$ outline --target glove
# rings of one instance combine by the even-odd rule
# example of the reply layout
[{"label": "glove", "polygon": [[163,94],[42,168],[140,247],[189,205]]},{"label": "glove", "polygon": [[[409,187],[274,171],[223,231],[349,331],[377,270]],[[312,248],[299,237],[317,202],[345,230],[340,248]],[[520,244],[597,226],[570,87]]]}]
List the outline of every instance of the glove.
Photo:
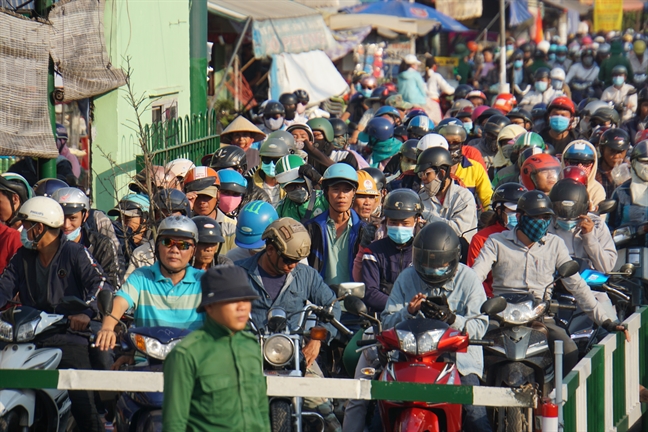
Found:
[{"label": "glove", "polygon": [[449,325],[451,325],[455,322],[456,316],[450,309],[447,305],[440,306],[426,299],[421,305],[421,311],[426,318],[439,320],[445,322]]},{"label": "glove", "polygon": [[313,183],[314,184],[318,184],[320,181],[322,177],[311,165],[307,164],[306,164],[299,167],[298,172],[299,176],[306,177],[310,179]]},{"label": "glove", "polygon": [[623,331],[616,328],[621,325],[621,324],[614,322],[609,319],[607,320],[601,324],[601,327],[609,333],[617,332],[618,331]]}]

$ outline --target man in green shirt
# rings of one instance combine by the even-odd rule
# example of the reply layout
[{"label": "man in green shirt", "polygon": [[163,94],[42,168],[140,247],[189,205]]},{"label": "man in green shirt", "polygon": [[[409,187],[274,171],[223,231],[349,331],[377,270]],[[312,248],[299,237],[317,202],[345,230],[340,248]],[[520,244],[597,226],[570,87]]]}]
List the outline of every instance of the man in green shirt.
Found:
[{"label": "man in green shirt", "polygon": [[163,431],[168,432],[216,432],[221,431],[244,432],[270,432],[268,401],[260,348],[255,337],[245,330],[251,310],[251,301],[259,297],[249,284],[245,269],[233,266],[217,266],[208,270],[201,279],[202,301],[197,311],[206,313],[205,323],[202,328],[193,332],[178,344],[167,357],[164,364],[164,378]]}]

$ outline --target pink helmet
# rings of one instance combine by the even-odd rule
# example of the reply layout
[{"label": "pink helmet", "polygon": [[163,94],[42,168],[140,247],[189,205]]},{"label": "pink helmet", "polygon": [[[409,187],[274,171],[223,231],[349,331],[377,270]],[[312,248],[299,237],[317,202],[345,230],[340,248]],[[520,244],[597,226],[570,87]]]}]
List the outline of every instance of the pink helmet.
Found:
[{"label": "pink helmet", "polygon": [[473,122],[474,123],[482,113],[488,109],[490,109],[490,107],[486,105],[482,105],[477,107],[476,107],[473,112],[471,118]]}]

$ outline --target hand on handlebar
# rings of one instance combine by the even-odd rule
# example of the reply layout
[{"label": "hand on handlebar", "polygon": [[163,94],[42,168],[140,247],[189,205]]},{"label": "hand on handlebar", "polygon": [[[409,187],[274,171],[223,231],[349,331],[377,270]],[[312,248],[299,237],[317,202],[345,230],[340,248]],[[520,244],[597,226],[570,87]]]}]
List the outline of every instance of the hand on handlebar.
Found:
[{"label": "hand on handlebar", "polygon": [[94,345],[104,352],[115,347],[116,341],[116,334],[113,330],[102,328],[97,334]]},{"label": "hand on handlebar", "polygon": [[78,331],[82,331],[87,330],[90,322],[90,316],[83,314],[74,315],[68,316],[69,324],[71,330]]},{"label": "hand on handlebar", "polygon": [[319,354],[321,346],[321,341],[312,339],[306,344],[302,350],[306,363],[307,368],[308,366],[309,368],[316,359]]},{"label": "hand on handlebar", "polygon": [[426,295],[421,293],[417,293],[412,299],[409,304],[407,308],[407,312],[411,315],[416,315],[421,308],[421,305],[426,298]]},{"label": "hand on handlebar", "polygon": [[456,319],[456,315],[450,310],[449,306],[443,305],[438,305],[426,299],[421,305],[421,311],[427,318],[439,320],[445,322],[450,325],[452,325]]},{"label": "hand on handlebar", "polygon": [[615,332],[624,332],[626,341],[630,343],[630,337],[629,333],[627,329],[624,325],[618,324],[609,319],[604,322],[603,322],[601,326],[607,331],[610,333]]}]

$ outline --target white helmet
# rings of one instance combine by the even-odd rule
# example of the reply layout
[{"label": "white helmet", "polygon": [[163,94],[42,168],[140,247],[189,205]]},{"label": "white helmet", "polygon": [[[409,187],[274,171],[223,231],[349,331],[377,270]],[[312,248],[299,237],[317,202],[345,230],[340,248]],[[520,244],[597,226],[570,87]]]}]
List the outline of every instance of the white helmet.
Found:
[{"label": "white helmet", "polygon": [[86,211],[90,210],[90,201],[87,195],[79,189],[74,187],[66,187],[57,190],[52,195],[52,199],[58,202],[66,215],[74,214],[81,211]]},{"label": "white helmet", "polygon": [[170,216],[166,218],[159,224],[156,241],[163,237],[183,237],[191,239],[196,243],[198,243],[199,239],[198,229],[194,221],[186,216],[182,215],[183,216]]},{"label": "white helmet", "polygon": [[27,221],[35,223],[42,223],[48,227],[59,228],[63,226],[64,222],[64,214],[61,205],[52,198],[40,196],[36,196],[26,201],[17,212],[16,219],[22,221]]},{"label": "white helmet", "polygon": [[547,54],[550,48],[550,42],[545,40],[543,40],[537,44],[537,49],[541,51],[545,54]]},{"label": "white helmet", "polygon": [[169,162],[165,167],[165,169],[171,172],[177,177],[184,178],[189,171],[195,167],[195,164],[191,160],[184,158],[179,158]]},{"label": "white helmet", "polygon": [[417,145],[417,150],[421,152],[429,148],[436,147],[442,147],[447,150],[449,148],[448,143],[445,137],[439,134],[433,133],[432,134],[428,134],[422,137],[419,141]]},{"label": "white helmet", "polygon": [[558,68],[556,67],[551,70],[550,74],[550,78],[552,79],[556,79],[564,82],[566,77],[565,72],[562,68]]}]

